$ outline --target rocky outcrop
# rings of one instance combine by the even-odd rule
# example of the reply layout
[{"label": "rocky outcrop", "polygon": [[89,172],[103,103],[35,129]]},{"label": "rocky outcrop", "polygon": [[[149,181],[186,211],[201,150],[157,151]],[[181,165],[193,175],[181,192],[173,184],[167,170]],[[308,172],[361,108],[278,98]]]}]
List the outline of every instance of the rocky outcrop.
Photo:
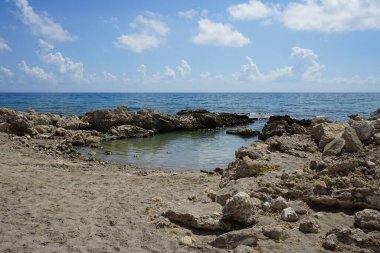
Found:
[{"label": "rocky outcrop", "polygon": [[319,124],[313,127],[312,130],[312,135],[318,144],[319,148],[322,149],[329,143],[333,141],[334,139],[342,137],[343,134],[345,129],[348,125],[347,123],[339,122],[336,122],[332,123],[325,123]]},{"label": "rocky outcrop", "polygon": [[375,120],[380,119],[380,108],[375,111],[371,113],[370,118],[370,119]]},{"label": "rocky outcrop", "polygon": [[312,123],[311,120],[300,120],[294,119],[287,115],[284,116],[271,116],[266,124],[262,130],[262,132],[259,136],[260,141],[261,140],[265,140],[273,136],[280,136],[294,134],[302,134],[306,132],[305,127],[310,127],[311,123]]},{"label": "rocky outcrop", "polygon": [[70,115],[68,116],[64,116],[61,118],[60,118],[56,124],[57,127],[59,128],[63,128],[67,130],[82,130],[88,128],[89,124],[82,121],[78,116],[74,115]]},{"label": "rocky outcrop", "polygon": [[354,121],[350,123],[351,127],[355,130],[358,137],[362,142],[367,140],[372,136],[374,129],[374,128],[371,122],[369,121],[361,120],[363,121]]},{"label": "rocky outcrop", "polygon": [[355,130],[352,127],[348,126],[345,129],[343,134],[342,137],[345,141],[345,143],[344,148],[346,152],[351,152],[349,153],[355,152],[359,152],[363,150],[363,145],[361,142],[361,141],[357,135]]},{"label": "rocky outcrop", "polygon": [[154,131],[145,129],[137,126],[129,125],[122,125],[120,126],[112,127],[110,131],[110,133],[114,135],[116,139],[127,138],[137,138],[146,137],[150,136],[154,134]]}]

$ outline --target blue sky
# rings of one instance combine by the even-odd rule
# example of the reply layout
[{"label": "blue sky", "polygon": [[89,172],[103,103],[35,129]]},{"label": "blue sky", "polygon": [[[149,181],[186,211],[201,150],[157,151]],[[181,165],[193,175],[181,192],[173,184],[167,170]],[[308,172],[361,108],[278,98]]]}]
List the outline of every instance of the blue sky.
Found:
[{"label": "blue sky", "polygon": [[101,0],[79,3],[75,1],[0,0],[0,91],[39,92],[194,92],[337,92],[380,92],[380,0],[306,0],[274,1],[244,0],[239,1],[213,0],[173,1],[165,0]]}]

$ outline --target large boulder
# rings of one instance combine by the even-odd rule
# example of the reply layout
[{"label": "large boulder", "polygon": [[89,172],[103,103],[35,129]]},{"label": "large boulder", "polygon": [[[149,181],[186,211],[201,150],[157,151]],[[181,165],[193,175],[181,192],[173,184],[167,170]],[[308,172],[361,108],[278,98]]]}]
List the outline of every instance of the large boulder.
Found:
[{"label": "large boulder", "polygon": [[348,124],[347,123],[339,122],[336,122],[332,123],[325,123],[319,124],[313,127],[312,130],[312,134],[313,138],[317,141],[320,149],[323,149],[325,146],[336,138],[338,138],[342,136],[346,127]]},{"label": "large boulder", "polygon": [[128,109],[126,106],[122,106],[115,109],[112,109],[98,110],[86,113],[83,119],[84,122],[88,123],[90,128],[102,131],[108,131],[111,127],[116,126],[127,124],[128,124],[132,117],[128,111]]},{"label": "large boulder", "polygon": [[223,209],[223,220],[232,220],[237,222],[245,226],[249,226],[255,223],[255,219],[254,215],[258,205],[261,205],[261,201],[252,199],[247,193],[243,192],[239,192],[228,200]]},{"label": "large boulder", "polygon": [[370,121],[354,121],[349,125],[355,130],[357,135],[360,140],[361,141],[365,141],[369,139],[372,135],[374,130],[374,128]]},{"label": "large boulder", "polygon": [[331,142],[324,146],[323,154],[324,156],[339,155],[341,152],[346,143],[346,142],[343,138],[339,137],[334,138]]},{"label": "large boulder", "polygon": [[347,152],[358,152],[363,150],[363,146],[355,131],[352,127],[348,126],[345,129],[343,134],[342,137],[345,141],[344,150]]},{"label": "large boulder", "polygon": [[[288,134],[302,134],[306,132],[305,126],[306,127],[310,127],[311,125],[311,120],[307,120],[307,119],[300,120],[294,119],[287,115],[283,115],[285,116],[271,116],[265,126],[263,127],[262,132],[259,136],[260,141],[261,140],[265,140],[273,136],[280,136]],[[292,125],[297,124],[294,126]]]},{"label": "large boulder", "polygon": [[256,136],[261,133],[259,131],[253,130],[249,128],[238,128],[240,129],[235,129],[227,130],[226,133],[227,134],[237,135],[245,137],[249,137]]},{"label": "large boulder", "polygon": [[28,134],[31,135],[33,134],[33,123],[27,119],[24,115],[20,114],[10,123],[8,130],[11,133],[21,136]]}]

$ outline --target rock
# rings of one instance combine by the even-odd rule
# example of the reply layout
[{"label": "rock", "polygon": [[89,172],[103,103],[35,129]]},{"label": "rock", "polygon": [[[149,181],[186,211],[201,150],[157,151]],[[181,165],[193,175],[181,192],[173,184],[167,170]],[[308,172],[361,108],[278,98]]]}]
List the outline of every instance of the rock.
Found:
[{"label": "rock", "polygon": [[228,167],[225,171],[222,177],[222,180],[219,186],[223,187],[231,180],[236,180],[242,178],[257,176],[261,173],[267,173],[276,170],[278,170],[278,166],[271,165],[267,162],[259,161],[251,159],[247,156],[246,156],[241,159],[237,159],[228,165]]},{"label": "rock", "polygon": [[32,128],[32,122],[28,121],[23,115],[19,115],[14,121],[10,123],[8,130],[8,131],[17,135],[22,136],[28,134],[32,135],[33,131]]},{"label": "rock", "polygon": [[284,198],[280,196],[280,197],[277,198],[273,200],[272,199],[271,208],[274,210],[279,211],[284,209],[288,207],[289,206],[287,202]]},{"label": "rock", "polygon": [[69,132],[63,128],[56,128],[55,133],[54,134],[58,136],[64,136]]},{"label": "rock", "polygon": [[380,145],[380,133],[377,133],[373,135],[374,141],[377,145]]},{"label": "rock", "polygon": [[342,252],[369,252],[380,253],[380,232],[374,231],[367,233],[364,232],[360,229],[343,228],[341,229],[334,229],[327,233],[323,246],[325,249],[334,250],[338,248]]},{"label": "rock", "polygon": [[242,245],[240,245],[236,247],[233,251],[233,253],[257,253],[259,252],[255,250],[255,249],[250,246]]},{"label": "rock", "polygon": [[221,208],[219,204],[215,203],[211,203],[203,204],[196,202],[192,202],[192,206],[190,210],[182,206],[177,205],[176,207],[169,210],[165,211],[162,215],[167,218],[172,222],[188,227],[205,230],[225,230],[229,231],[233,229],[233,225],[227,221],[221,220],[221,217],[212,214],[219,212]]},{"label": "rock", "polygon": [[252,228],[247,228],[249,229],[236,230],[231,232],[225,233],[219,236],[212,241],[210,243],[211,246],[218,248],[224,248],[233,249],[240,245],[253,246],[257,244],[258,237],[256,233]]},{"label": "rock", "polygon": [[299,215],[290,207],[283,209],[281,213],[281,219],[285,221],[294,222],[298,221],[299,219]]},{"label": "rock", "polygon": [[243,157],[247,156],[253,160],[255,160],[262,157],[268,153],[269,153],[268,149],[269,145],[261,141],[256,141],[246,147],[242,147],[238,149],[235,153],[235,157],[238,158],[243,159]]},{"label": "rock", "polygon": [[228,220],[232,220],[237,222],[243,225],[248,226],[254,224],[255,220],[254,213],[258,203],[251,199],[247,193],[243,192],[239,192],[228,200],[223,209],[223,219]]},{"label": "rock", "polygon": [[295,134],[290,136],[273,136],[266,140],[266,142],[269,146],[269,151],[278,151],[297,156],[304,156],[308,153],[315,153],[318,151],[318,147],[309,135],[303,135]]},{"label": "rock", "polygon": [[324,149],[325,146],[329,143],[335,139],[340,137],[344,134],[345,127],[349,125],[347,123],[339,122],[335,122],[333,123],[325,123],[319,124],[313,127],[312,130],[312,135],[319,144],[318,145],[320,149]]},{"label": "rock", "polygon": [[350,124],[353,129],[355,130],[358,137],[362,142],[367,140],[372,136],[374,129],[374,128],[370,122],[368,121],[364,121],[355,121]]},{"label": "rock", "polygon": [[360,114],[353,114],[348,116],[351,120],[356,121],[361,121],[365,120],[365,119],[364,115]]},{"label": "rock", "polygon": [[262,206],[262,210],[264,211],[268,211],[271,207],[271,203],[269,202],[264,202]]},{"label": "rock", "polygon": [[150,136],[154,134],[154,131],[145,129],[137,126],[127,125],[122,125],[120,126],[112,127],[110,131],[113,134],[117,135],[119,139],[120,138],[137,138],[146,137]]},{"label": "rock", "polygon": [[0,122],[0,132],[7,132],[10,126],[10,124],[6,122],[2,122],[1,124]]},{"label": "rock", "polygon": [[292,124],[294,125],[291,125],[290,129],[290,133],[293,134],[297,134],[304,135],[308,134],[308,132],[306,128],[296,123]]},{"label": "rock", "polygon": [[371,113],[370,118],[373,120],[380,119],[380,108],[375,111]]},{"label": "rock", "polygon": [[60,119],[56,124],[57,127],[59,128],[63,128],[69,130],[80,130],[85,129],[88,127],[88,123],[86,123],[79,119],[79,117],[75,115],[68,115],[70,116],[65,116]]},{"label": "rock", "polygon": [[289,206],[290,207],[298,214],[303,215],[307,213],[306,205],[307,204],[302,201],[296,200],[297,201],[292,201],[288,202]]},{"label": "rock", "polygon": [[380,212],[376,210],[368,209],[363,209],[365,210],[360,211],[355,214],[355,225],[365,231],[374,231],[372,230],[380,231]]},{"label": "rock", "polygon": [[311,219],[307,219],[307,220],[302,221],[299,226],[299,230],[304,233],[318,233],[320,228],[320,226],[316,220]]},{"label": "rock", "polygon": [[284,229],[280,227],[274,226],[271,226],[267,227],[263,227],[262,232],[265,236],[278,242],[286,240],[288,237],[289,239],[289,233]]},{"label": "rock", "polygon": [[249,128],[241,128],[237,129],[227,130],[226,133],[229,134],[237,135],[242,136],[248,137],[255,136],[256,136],[261,133],[258,131],[253,130]]},{"label": "rock", "polygon": [[195,240],[193,237],[189,236],[185,236],[181,238],[179,243],[182,245],[191,246],[194,244]]},{"label": "rock", "polygon": [[38,125],[34,126],[34,129],[40,134],[44,134],[52,131],[52,126],[46,125]]},{"label": "rock", "polygon": [[340,137],[334,138],[331,142],[324,146],[323,155],[326,156],[335,156],[340,154],[342,150],[346,143],[344,139]]},{"label": "rock", "polygon": [[348,126],[345,129],[343,134],[342,137],[345,141],[344,150],[347,152],[358,152],[363,150],[363,146],[355,131],[352,127]]}]

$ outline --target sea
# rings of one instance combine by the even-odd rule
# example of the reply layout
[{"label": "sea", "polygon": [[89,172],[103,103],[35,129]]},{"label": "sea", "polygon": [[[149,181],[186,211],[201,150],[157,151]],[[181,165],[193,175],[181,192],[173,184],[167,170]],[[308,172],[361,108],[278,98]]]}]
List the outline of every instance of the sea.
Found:
[{"label": "sea", "polygon": [[[210,111],[243,113],[255,118],[260,118],[254,123],[245,127],[260,130],[270,115],[289,115],[295,118],[308,118],[323,117],[333,120],[347,121],[350,114],[358,113],[368,116],[380,106],[380,93],[0,93],[0,107],[5,107],[25,111],[31,108],[39,112],[47,112],[65,115],[73,114],[82,115],[89,111],[112,108],[126,105],[130,111],[137,111],[141,109],[156,109],[169,114],[173,114],[184,109],[204,108]],[[177,170],[189,170],[212,169],[218,167],[225,168],[234,158],[235,150],[242,146],[246,146],[252,143],[256,138],[245,138],[226,134],[224,129],[215,132],[199,131],[165,133],[141,139],[132,139],[103,142],[102,148],[94,150],[87,148],[80,149],[83,154],[94,153],[100,159],[130,164],[138,167]]]}]

